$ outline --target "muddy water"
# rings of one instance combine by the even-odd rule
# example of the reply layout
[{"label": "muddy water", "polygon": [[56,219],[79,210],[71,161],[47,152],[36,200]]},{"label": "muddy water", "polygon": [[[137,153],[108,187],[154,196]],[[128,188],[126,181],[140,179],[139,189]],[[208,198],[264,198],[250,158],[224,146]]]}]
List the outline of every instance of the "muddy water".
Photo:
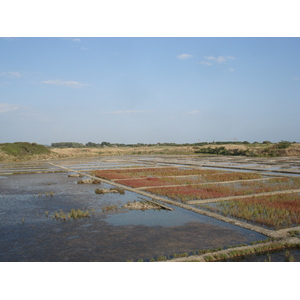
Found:
[{"label": "muddy water", "polygon": [[[115,194],[98,195],[93,192],[97,188],[109,188],[109,184],[77,184],[78,178],[67,177],[68,173],[51,173],[47,174],[29,174],[0,176],[0,261],[136,261],[140,259],[147,260],[176,253],[189,252],[238,244],[265,239],[262,235],[176,207],[174,211],[157,210],[145,211],[129,211],[120,207],[128,201],[139,200],[139,195],[126,191],[125,195]],[[65,212],[78,208],[82,209],[95,210],[90,218],[65,221],[56,220],[51,217],[53,213],[61,209]],[[102,208],[109,205],[117,205],[120,209],[113,212],[103,212]]]}]

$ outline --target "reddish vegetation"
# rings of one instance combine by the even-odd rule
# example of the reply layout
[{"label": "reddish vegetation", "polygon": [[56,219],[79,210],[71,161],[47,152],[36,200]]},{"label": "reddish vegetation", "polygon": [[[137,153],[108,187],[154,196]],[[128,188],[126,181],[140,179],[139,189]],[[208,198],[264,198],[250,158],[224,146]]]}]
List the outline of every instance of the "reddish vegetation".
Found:
[{"label": "reddish vegetation", "polygon": [[193,175],[214,174],[221,171],[210,170],[208,169],[181,169],[168,167],[166,168],[150,168],[136,169],[114,170],[100,170],[94,171],[95,176],[108,179],[116,179],[137,178],[142,178],[164,176],[178,176]]},{"label": "reddish vegetation", "polygon": [[207,205],[202,205],[206,208],[215,212],[219,212],[227,216],[231,216],[247,220],[256,222],[274,227],[276,229],[300,224],[300,195],[296,193],[294,194],[281,194],[256,198],[249,198],[232,201],[226,201],[215,204],[214,207]]},{"label": "reddish vegetation", "polygon": [[243,195],[266,192],[283,190],[300,188],[300,178],[274,178],[258,182],[244,182],[232,184],[223,184],[201,185],[193,185],[173,187],[168,187],[154,188],[148,189],[148,191],[162,196],[166,196],[172,198],[176,200],[186,201],[196,199],[205,199],[230,196]]},{"label": "reddish vegetation", "polygon": [[[152,168],[134,169],[112,170],[100,170],[94,171],[95,176],[112,180],[125,179],[129,179],[134,178],[138,180],[145,179],[147,180],[145,185],[142,185],[133,183],[132,187],[149,186],[154,186],[154,181],[150,181],[155,177],[158,183],[157,185],[172,184],[191,184],[197,182],[203,182],[226,181],[248,179],[253,179],[263,177],[259,174],[251,173],[235,172],[235,173],[217,170],[203,169],[180,169],[172,167],[166,168]],[[167,177],[174,176],[191,176],[193,175],[198,176],[198,178],[176,178],[172,179]],[[165,178],[160,178],[160,182],[156,177],[163,177]],[[126,184],[125,180],[123,183]],[[168,183],[172,181],[172,183]]]},{"label": "reddish vegetation", "polygon": [[140,187],[157,186],[165,185],[180,184],[176,178],[169,178],[167,177],[163,178],[151,177],[147,177],[149,178],[137,179],[131,179],[121,180],[117,180],[118,183],[132,187],[136,188]]},{"label": "reddish vegetation", "polygon": [[225,172],[227,173],[206,174],[204,177],[207,182],[214,182],[225,181],[242,180],[246,180],[262,178],[262,176],[263,175],[254,173],[234,172],[235,173],[229,172]]},{"label": "reddish vegetation", "polygon": [[151,177],[139,179],[132,179],[116,180],[118,183],[130,186],[135,188],[155,186],[174,185],[195,184],[199,183],[228,181],[239,180],[255,179],[263,177],[259,174],[249,173],[231,173],[226,173],[204,174],[200,176],[180,177]]},{"label": "reddish vegetation", "polygon": [[[101,170],[95,171],[95,175],[102,178],[113,179],[122,184],[136,188],[141,187],[152,187],[148,191],[161,196],[169,197],[178,201],[186,201],[196,199],[206,199],[224,197],[230,196],[247,195],[258,193],[300,188],[300,178],[289,178],[285,177],[279,178],[267,178],[264,180],[222,184],[221,181],[247,180],[252,179],[261,178],[261,175],[253,173],[219,171],[207,169],[180,169],[172,167],[164,168],[149,168],[133,169],[111,170]],[[209,182],[220,182],[215,184],[204,184]],[[177,186],[168,186],[169,185],[179,185]]]},{"label": "reddish vegetation", "polygon": [[223,197],[230,195],[230,189],[225,186],[208,186],[186,185],[188,186],[168,187],[154,188],[148,189],[148,191],[158,195],[165,196],[169,197],[176,200],[180,200],[184,202],[189,200],[196,199],[203,199]]}]

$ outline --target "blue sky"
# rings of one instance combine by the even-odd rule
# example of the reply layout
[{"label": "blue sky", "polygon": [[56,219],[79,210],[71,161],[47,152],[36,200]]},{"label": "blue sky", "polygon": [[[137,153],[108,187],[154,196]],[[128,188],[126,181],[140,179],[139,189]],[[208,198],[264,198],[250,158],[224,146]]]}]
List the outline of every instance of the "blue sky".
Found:
[{"label": "blue sky", "polygon": [[280,38],[196,37],[170,38],[134,37],[130,38],[82,37],[65,38],[57,37],[8,38],[2,37],[0,41],[0,143],[24,141],[46,144],[54,142],[73,141],[82,143],[107,141],[113,143],[156,143],[161,142],[190,143],[238,139],[251,142],[268,140],[274,142],[285,140],[300,142],[300,123],[299,119],[300,103],[300,38]]}]

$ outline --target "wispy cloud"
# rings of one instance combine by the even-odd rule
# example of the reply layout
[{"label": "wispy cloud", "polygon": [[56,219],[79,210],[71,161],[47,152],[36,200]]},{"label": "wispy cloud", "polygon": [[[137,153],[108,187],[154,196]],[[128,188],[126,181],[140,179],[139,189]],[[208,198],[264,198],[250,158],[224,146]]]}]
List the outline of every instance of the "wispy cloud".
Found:
[{"label": "wispy cloud", "polygon": [[294,77],[293,80],[300,80],[300,77]]},{"label": "wispy cloud", "polygon": [[192,57],[192,55],[188,54],[179,54],[181,55],[177,55],[178,60],[179,59],[183,59],[182,60],[188,59]]},{"label": "wispy cloud", "polygon": [[79,38],[62,38],[62,39],[77,43],[80,43],[81,42]]},{"label": "wispy cloud", "polygon": [[124,110],[122,111],[116,111],[106,112],[104,113],[111,114],[126,114],[139,113],[143,113],[148,112],[150,111],[140,110]]},{"label": "wispy cloud", "polygon": [[234,57],[230,56],[205,56],[203,61],[199,62],[199,64],[209,65],[210,66],[214,64],[214,63],[221,64],[222,64],[235,59]]},{"label": "wispy cloud", "polygon": [[211,66],[213,64],[211,62],[205,61],[202,61],[200,62],[197,63],[200,64]]},{"label": "wispy cloud", "polygon": [[19,110],[17,109],[21,108],[21,106],[16,104],[2,103],[0,103],[0,113],[6,113],[12,111]]},{"label": "wispy cloud", "polygon": [[11,72],[1,72],[0,75],[1,76],[13,78],[20,78],[21,76],[21,72],[9,71]]},{"label": "wispy cloud", "polygon": [[79,88],[90,85],[91,84],[82,83],[75,81],[71,81],[53,80],[49,80],[45,81],[42,81],[42,83],[47,84],[59,86],[62,86],[72,88]]},{"label": "wispy cloud", "polygon": [[218,57],[211,56],[208,56],[204,57],[204,58],[210,61],[212,61],[218,63],[224,63],[228,61],[229,60],[234,60],[235,58],[231,56],[216,56]]},{"label": "wispy cloud", "polygon": [[200,110],[191,110],[193,111],[188,111],[187,113],[188,115],[192,115],[200,113]]}]

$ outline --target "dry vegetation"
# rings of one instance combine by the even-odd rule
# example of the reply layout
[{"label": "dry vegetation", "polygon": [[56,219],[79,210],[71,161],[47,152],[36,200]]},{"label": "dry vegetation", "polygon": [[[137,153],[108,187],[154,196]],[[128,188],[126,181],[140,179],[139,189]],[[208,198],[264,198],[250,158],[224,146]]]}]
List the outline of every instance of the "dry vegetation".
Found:
[{"label": "dry vegetation", "polygon": [[163,146],[141,147],[124,147],[90,148],[50,148],[50,152],[46,154],[34,154],[29,156],[23,157],[11,155],[6,153],[2,150],[0,144],[0,162],[13,162],[31,160],[57,159],[64,158],[81,158],[85,157],[108,156],[131,155],[149,155],[164,154],[195,155],[193,147],[185,146],[171,147]]},{"label": "dry vegetation", "polygon": [[104,156],[132,155],[144,155],[167,154],[180,154],[187,155],[194,154],[195,149],[190,146],[166,147],[168,146],[153,146],[151,147],[118,147],[96,148],[52,148],[53,155],[54,155],[58,158],[76,157],[95,156],[103,155]]},{"label": "dry vegetation", "polygon": [[132,202],[128,202],[124,205],[121,207],[131,210],[141,210],[158,209],[162,209],[160,208],[162,207],[157,204],[146,201],[135,201],[135,200]]},{"label": "dry vegetation", "polygon": [[[194,153],[209,146],[211,149],[223,147],[231,151],[247,151],[255,156],[264,156],[272,153],[281,156],[300,156],[300,143],[292,143],[287,149],[278,149],[273,153],[272,148],[277,144],[263,144],[259,143],[257,144],[212,144],[201,146],[168,146],[164,145],[133,147],[111,147],[93,148],[89,147],[83,148],[56,148],[52,147],[43,153],[28,152],[28,155],[16,155],[11,152],[4,151],[4,144],[0,144],[0,162],[6,162],[49,159],[68,158],[81,158],[85,157],[108,156],[131,155],[157,155],[161,154],[166,155],[206,155],[202,153]],[[30,144],[35,147],[40,146],[35,143]],[[29,144],[31,143],[21,143],[24,144]]]}]

